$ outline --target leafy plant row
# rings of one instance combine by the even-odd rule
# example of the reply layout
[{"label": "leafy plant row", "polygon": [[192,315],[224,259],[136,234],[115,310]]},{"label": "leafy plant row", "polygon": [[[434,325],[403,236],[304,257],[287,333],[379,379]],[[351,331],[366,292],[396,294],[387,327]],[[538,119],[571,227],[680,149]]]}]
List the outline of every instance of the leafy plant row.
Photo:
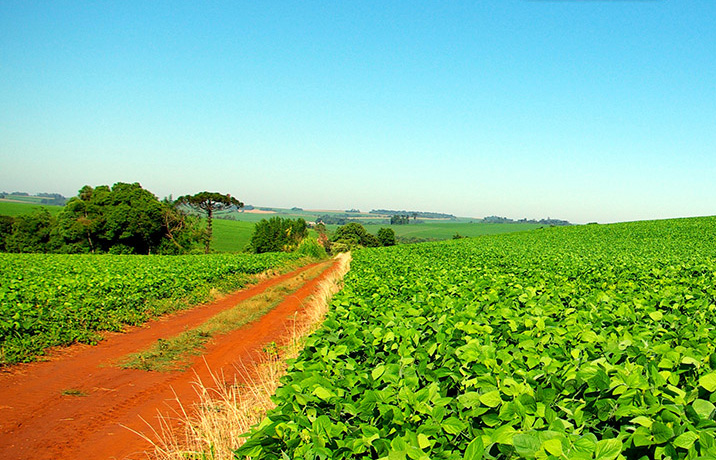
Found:
[{"label": "leafy plant row", "polygon": [[445,459],[716,459],[716,218],[690,219],[547,229],[523,233],[356,252],[343,291],[334,298],[332,312],[321,330],[312,336],[275,395],[276,407],[236,453],[257,459],[312,458]]},{"label": "leafy plant row", "polygon": [[223,282],[227,289],[238,288],[246,282],[246,275],[258,273],[298,259],[296,255],[274,253],[262,255],[239,254],[174,256],[55,255],[45,254],[0,254],[0,364],[30,360],[47,347],[78,342],[92,342],[98,338],[97,331],[116,331],[127,325],[140,324],[155,314],[206,300],[212,288]]}]

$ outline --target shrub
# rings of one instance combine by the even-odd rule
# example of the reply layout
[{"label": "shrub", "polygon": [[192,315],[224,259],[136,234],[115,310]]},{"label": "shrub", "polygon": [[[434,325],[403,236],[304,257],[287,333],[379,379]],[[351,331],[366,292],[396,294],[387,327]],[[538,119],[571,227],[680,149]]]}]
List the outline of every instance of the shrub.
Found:
[{"label": "shrub", "polygon": [[286,252],[294,251],[302,240],[307,236],[308,232],[306,221],[300,218],[296,220],[278,217],[273,217],[269,219],[263,219],[256,224],[251,239],[249,247],[251,251],[256,253],[275,252],[281,251]]}]

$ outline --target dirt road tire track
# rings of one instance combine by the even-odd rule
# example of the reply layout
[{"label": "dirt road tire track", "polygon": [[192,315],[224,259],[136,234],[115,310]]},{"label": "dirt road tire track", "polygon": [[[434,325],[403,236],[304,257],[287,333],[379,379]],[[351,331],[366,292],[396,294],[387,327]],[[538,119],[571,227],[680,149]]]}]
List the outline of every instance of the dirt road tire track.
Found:
[{"label": "dirt road tire track", "polygon": [[[287,333],[287,325],[291,317],[302,308],[305,301],[337,265],[331,260],[322,273],[305,284],[262,318],[217,339],[207,346],[206,352],[194,359],[191,368],[185,371],[155,372],[118,368],[110,364],[125,355],[145,348],[160,338],[167,337],[196,326],[220,312],[316,265],[312,264],[290,273],[266,281],[212,303],[154,321],[120,334],[113,334],[96,346],[74,346],[54,360],[17,366],[0,373],[0,458],[8,460],[115,459],[145,459],[150,444],[127,428],[146,433],[151,431],[142,418],[158,428],[157,411],[170,416],[174,414],[177,396],[186,407],[197,398],[192,384],[199,378],[206,382],[211,381],[210,372],[222,372],[231,378],[237,364],[249,364],[256,358],[264,346],[273,341],[279,342]],[[84,395],[63,395],[67,389],[80,390]]]}]

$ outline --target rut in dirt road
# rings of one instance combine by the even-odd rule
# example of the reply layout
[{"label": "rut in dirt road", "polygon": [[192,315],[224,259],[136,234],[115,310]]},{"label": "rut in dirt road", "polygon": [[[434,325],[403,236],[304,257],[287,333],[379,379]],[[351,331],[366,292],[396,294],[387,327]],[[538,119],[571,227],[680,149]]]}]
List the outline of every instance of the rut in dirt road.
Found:
[{"label": "rut in dirt road", "polygon": [[[236,365],[251,363],[267,343],[277,342],[286,335],[288,321],[302,309],[304,302],[315,290],[317,285],[337,267],[334,260],[307,266],[288,274],[274,278],[210,304],[154,321],[123,334],[114,334],[96,346],[75,346],[57,360],[16,366],[0,375],[0,458],[7,460],[116,459],[132,459],[147,458],[144,452],[152,446],[131,430],[146,433],[152,431],[143,420],[158,428],[157,411],[171,417],[178,397],[186,406],[196,398],[192,383],[198,379],[211,381],[210,372],[223,374],[233,377]],[[161,338],[170,337],[197,326],[213,316],[263,292],[267,289],[317,267],[322,269],[321,274],[308,281],[261,318],[234,331],[214,339],[205,349],[203,354],[192,359],[190,368],[184,371],[156,372],[120,368],[114,365],[122,357],[146,348]]]}]

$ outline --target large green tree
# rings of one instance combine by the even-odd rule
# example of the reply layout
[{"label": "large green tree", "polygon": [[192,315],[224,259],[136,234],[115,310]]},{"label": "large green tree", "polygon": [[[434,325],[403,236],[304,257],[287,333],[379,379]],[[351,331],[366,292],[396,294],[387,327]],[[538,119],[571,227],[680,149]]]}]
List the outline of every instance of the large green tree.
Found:
[{"label": "large green tree", "polygon": [[378,247],[382,245],[376,236],[369,233],[361,224],[355,223],[350,223],[337,228],[331,239],[334,252],[339,252],[348,251],[356,248],[365,247]]},{"label": "large green tree", "polygon": [[119,182],[110,187],[105,185],[94,187],[86,186],[81,189],[76,197],[70,199],[58,217],[55,232],[60,238],[63,245],[58,250],[62,252],[78,253],[93,252],[132,253],[146,254],[159,252],[166,253],[186,253],[199,238],[181,211],[168,202],[160,202],[154,194],[142,188],[139,183],[123,183]]},{"label": "large green tree", "polygon": [[209,253],[212,236],[212,220],[214,212],[225,210],[235,206],[238,209],[242,208],[244,204],[230,195],[204,191],[193,195],[185,195],[180,197],[175,201],[179,205],[186,205],[196,210],[202,211],[206,213],[207,221],[207,226],[205,244],[205,253]]},{"label": "large green tree", "polygon": [[47,210],[42,210],[27,214],[15,217],[12,226],[12,233],[5,238],[4,247],[9,252],[23,253],[46,252],[51,252],[54,248],[54,241],[52,237],[52,230],[55,223],[54,219]]}]

